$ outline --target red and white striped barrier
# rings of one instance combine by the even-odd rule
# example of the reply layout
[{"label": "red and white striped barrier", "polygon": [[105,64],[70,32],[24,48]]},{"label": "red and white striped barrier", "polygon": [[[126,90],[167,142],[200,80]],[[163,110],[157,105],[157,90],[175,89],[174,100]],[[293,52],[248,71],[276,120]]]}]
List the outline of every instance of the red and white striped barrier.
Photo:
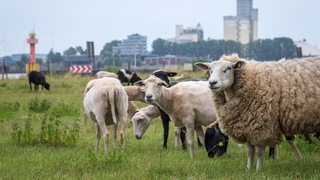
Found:
[{"label": "red and white striped barrier", "polygon": [[91,73],[92,71],[91,65],[71,65],[70,68],[70,72],[75,73]]}]

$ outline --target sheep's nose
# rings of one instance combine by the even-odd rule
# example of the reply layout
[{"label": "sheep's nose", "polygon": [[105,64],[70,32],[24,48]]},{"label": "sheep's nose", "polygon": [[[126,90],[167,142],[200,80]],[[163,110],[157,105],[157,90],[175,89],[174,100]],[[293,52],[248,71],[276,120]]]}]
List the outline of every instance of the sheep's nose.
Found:
[{"label": "sheep's nose", "polygon": [[210,86],[212,86],[218,83],[216,82],[218,81],[209,81]]},{"label": "sheep's nose", "polygon": [[152,94],[147,94],[146,96],[146,100],[149,102],[151,102],[152,98]]},{"label": "sheep's nose", "polygon": [[135,135],[136,139],[141,139],[141,136],[137,135]]}]

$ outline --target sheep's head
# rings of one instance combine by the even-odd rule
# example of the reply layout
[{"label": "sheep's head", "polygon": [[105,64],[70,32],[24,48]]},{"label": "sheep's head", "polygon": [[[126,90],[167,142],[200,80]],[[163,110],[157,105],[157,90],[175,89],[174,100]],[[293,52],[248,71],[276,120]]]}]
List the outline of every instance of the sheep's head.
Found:
[{"label": "sheep's head", "polygon": [[142,80],[135,83],[135,85],[140,86],[144,86],[145,96],[145,101],[148,103],[153,103],[157,102],[158,99],[161,95],[161,90],[162,86],[169,87],[169,86],[167,83],[153,75],[150,76],[150,77],[142,81]]},{"label": "sheep's head", "polygon": [[151,118],[143,111],[137,111],[133,117],[132,117],[131,121],[133,124],[134,134],[137,139],[141,139],[144,134],[151,123]]},{"label": "sheep's head", "polygon": [[220,60],[209,63],[196,63],[195,66],[202,69],[207,70],[209,73],[209,78],[208,80],[209,84],[209,88],[216,92],[225,90],[226,89],[233,85],[234,81],[234,70],[242,68],[245,63],[245,61],[241,60],[240,59],[235,62],[224,60],[223,57]]}]

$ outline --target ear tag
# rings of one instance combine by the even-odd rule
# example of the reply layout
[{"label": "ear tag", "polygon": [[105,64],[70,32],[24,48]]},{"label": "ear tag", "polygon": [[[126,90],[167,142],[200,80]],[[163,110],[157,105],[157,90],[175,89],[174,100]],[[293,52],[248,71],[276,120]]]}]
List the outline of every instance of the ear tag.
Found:
[{"label": "ear tag", "polygon": [[219,142],[218,145],[218,146],[222,147],[223,146],[223,142]]},{"label": "ear tag", "polygon": [[239,62],[237,65],[237,68],[240,68],[241,66],[241,64]]}]

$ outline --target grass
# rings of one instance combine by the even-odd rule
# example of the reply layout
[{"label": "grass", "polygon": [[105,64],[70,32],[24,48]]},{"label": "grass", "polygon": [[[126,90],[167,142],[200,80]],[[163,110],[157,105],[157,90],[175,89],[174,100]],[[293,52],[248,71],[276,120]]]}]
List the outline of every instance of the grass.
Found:
[{"label": "grass", "polygon": [[[67,74],[63,76],[46,77],[51,85],[51,91],[46,91],[30,92],[27,79],[11,80],[0,80],[0,179],[109,179],[113,178],[120,179],[320,179],[320,142],[315,139],[316,145],[311,145],[297,137],[296,140],[297,144],[303,156],[301,160],[296,159],[289,145],[285,141],[279,146],[280,160],[274,160],[267,157],[267,150],[263,168],[259,172],[246,170],[246,151],[244,146],[240,148],[231,141],[227,152],[223,157],[209,159],[204,148],[196,148],[194,161],[190,159],[188,151],[183,151],[181,147],[174,148],[174,128],[170,123],[170,134],[168,142],[168,149],[162,149],[162,127],[160,119],[155,119],[142,139],[137,141],[133,135],[132,125],[128,123],[125,133],[125,150],[118,148],[114,151],[112,144],[110,153],[104,154],[102,139],[98,152],[94,151],[95,141],[95,128],[91,120],[87,124],[87,129],[85,133],[82,126],[83,100],[83,91],[86,83],[93,77]],[[45,113],[56,112],[60,116],[62,122],[70,125],[78,118],[81,129],[76,145],[68,145],[56,146],[42,143],[21,145],[17,144],[12,137],[12,124],[17,123],[24,126],[24,119],[29,113],[42,117]],[[40,129],[41,118],[35,118],[31,121],[34,132]],[[193,78],[204,77],[204,73],[184,73],[184,77]],[[42,103],[51,105],[42,110],[38,105]],[[38,111],[30,110],[31,103]],[[145,103],[135,103],[140,107],[145,106]],[[143,79],[148,75],[142,74]]]}]

